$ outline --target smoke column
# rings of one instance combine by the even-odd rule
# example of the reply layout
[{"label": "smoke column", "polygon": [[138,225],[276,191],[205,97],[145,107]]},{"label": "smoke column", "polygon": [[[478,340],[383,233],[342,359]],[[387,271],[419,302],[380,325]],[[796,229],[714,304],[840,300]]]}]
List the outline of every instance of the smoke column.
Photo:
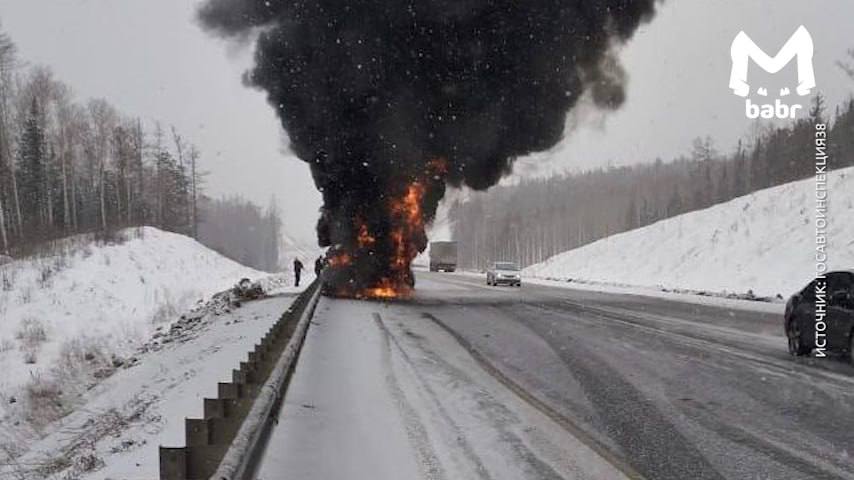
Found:
[{"label": "smoke column", "polygon": [[563,136],[566,116],[585,92],[597,107],[615,109],[624,101],[623,73],[611,52],[655,13],[654,0],[287,0],[208,0],[198,11],[202,26],[218,35],[236,39],[257,38],[254,67],[245,76],[246,83],[267,93],[269,103],[275,108],[297,156],[308,163],[324,201],[317,229],[320,246],[332,246],[327,281],[336,293],[353,296],[392,296],[413,283],[409,263],[427,244],[423,226],[431,221],[447,185],[486,189],[510,172],[516,157],[553,147]]}]

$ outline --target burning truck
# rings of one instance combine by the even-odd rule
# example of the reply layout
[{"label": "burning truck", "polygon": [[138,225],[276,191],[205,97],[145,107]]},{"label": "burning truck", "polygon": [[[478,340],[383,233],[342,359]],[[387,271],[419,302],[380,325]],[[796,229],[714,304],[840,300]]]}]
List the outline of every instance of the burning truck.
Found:
[{"label": "burning truck", "polygon": [[409,264],[427,245],[425,226],[431,222],[447,185],[485,190],[511,172],[515,158],[553,147],[564,135],[567,114],[582,98],[593,106],[614,109],[624,101],[623,81],[625,76],[614,55],[618,47],[655,13],[655,0],[424,0],[416,2],[315,0],[310,2],[275,0],[206,0],[199,9],[199,21],[211,32],[240,41],[255,39],[254,65],[244,78],[248,85],[263,90],[279,118],[297,156],[308,163],[324,201],[317,227],[319,246],[330,248],[325,280],[329,294],[359,298],[393,298],[410,295],[415,282]]},{"label": "burning truck", "polygon": [[[427,245],[425,225],[435,212],[429,212],[429,216],[425,216],[424,197],[430,189],[442,188],[438,183],[443,182],[444,162],[438,161],[428,164],[428,169],[422,177],[410,180],[400,194],[391,196],[385,204],[376,207],[387,210],[383,216],[354,217],[354,225],[349,226],[358,233],[349,244],[335,244],[327,255],[328,266],[325,275],[325,293],[329,295],[358,298],[395,298],[409,295],[415,284],[415,279],[410,267],[412,261]],[[382,220],[368,223],[370,218]],[[386,255],[378,254],[386,251]]]}]

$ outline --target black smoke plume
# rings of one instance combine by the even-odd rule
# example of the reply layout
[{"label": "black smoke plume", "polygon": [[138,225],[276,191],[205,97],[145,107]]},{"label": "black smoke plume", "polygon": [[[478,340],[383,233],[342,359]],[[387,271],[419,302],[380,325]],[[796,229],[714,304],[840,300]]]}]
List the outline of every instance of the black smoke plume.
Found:
[{"label": "black smoke plume", "polygon": [[[653,0],[210,0],[198,10],[204,28],[226,37],[250,38],[257,33],[254,68],[246,75],[246,83],[264,90],[276,111],[297,155],[308,163],[324,201],[317,230],[320,246],[332,246],[333,269],[328,278],[339,293],[354,295],[371,288],[411,283],[410,260],[427,245],[423,225],[414,224],[397,206],[418,185],[424,196],[416,195],[421,219],[429,224],[447,185],[486,189],[508,174],[516,157],[553,147],[563,136],[566,116],[585,92],[598,107],[614,109],[624,101],[623,73],[612,55],[613,47],[628,39],[640,23],[654,16]],[[400,256],[405,257],[405,268],[400,268]]]}]

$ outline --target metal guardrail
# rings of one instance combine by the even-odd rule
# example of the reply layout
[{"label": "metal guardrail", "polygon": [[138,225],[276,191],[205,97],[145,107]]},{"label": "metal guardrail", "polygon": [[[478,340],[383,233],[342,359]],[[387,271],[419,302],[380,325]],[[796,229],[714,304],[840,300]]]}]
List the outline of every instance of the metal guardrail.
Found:
[{"label": "metal guardrail", "polygon": [[203,419],[185,418],[185,447],[160,447],[160,480],[199,480],[203,479],[242,480],[249,470],[258,446],[284,396],[286,388],[307,332],[320,292],[320,284],[315,280],[293,303],[249,354],[247,360],[232,372],[232,382],[218,384],[218,398],[204,398]]}]

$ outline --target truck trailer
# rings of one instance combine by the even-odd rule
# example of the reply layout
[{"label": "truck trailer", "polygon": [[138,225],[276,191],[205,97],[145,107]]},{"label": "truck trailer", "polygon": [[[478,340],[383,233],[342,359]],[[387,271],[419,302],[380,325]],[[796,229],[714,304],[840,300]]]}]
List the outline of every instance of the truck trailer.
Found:
[{"label": "truck trailer", "polygon": [[448,272],[454,272],[457,265],[457,242],[451,241],[438,241],[430,243],[430,271],[433,272],[443,271]]}]

